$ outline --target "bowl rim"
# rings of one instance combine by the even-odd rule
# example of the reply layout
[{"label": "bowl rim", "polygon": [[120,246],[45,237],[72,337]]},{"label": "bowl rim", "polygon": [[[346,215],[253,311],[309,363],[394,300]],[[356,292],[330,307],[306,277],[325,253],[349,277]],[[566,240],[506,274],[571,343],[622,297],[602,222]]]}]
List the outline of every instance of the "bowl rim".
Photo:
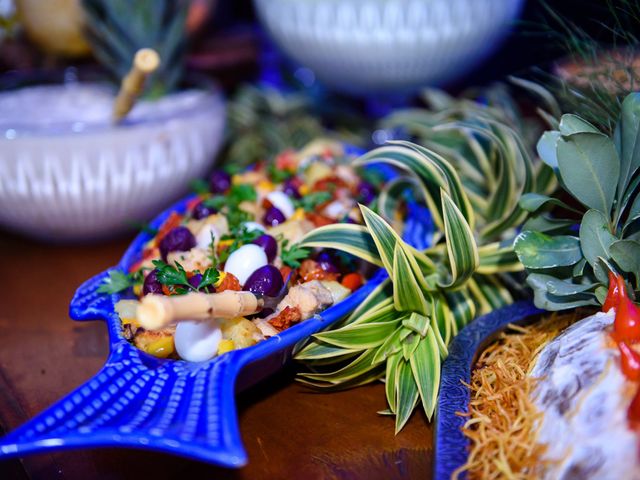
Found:
[{"label": "bowl rim", "polygon": [[[118,134],[130,129],[166,125],[172,121],[187,119],[195,115],[223,111],[225,104],[222,89],[216,81],[196,72],[189,72],[185,77],[187,87],[170,94],[191,90],[204,92],[204,97],[194,104],[177,109],[170,113],[165,112],[152,117],[136,120],[126,118],[120,123],[116,124],[100,122],[55,121],[44,125],[31,125],[27,122],[12,120],[6,122],[0,121],[0,141],[17,139],[65,136],[73,137],[99,133]],[[0,95],[24,88],[53,85],[92,84],[102,86],[111,86],[116,91],[115,86],[109,84],[110,78],[103,70],[95,68],[68,67],[63,69],[35,69],[24,71],[10,71],[0,76]]]}]

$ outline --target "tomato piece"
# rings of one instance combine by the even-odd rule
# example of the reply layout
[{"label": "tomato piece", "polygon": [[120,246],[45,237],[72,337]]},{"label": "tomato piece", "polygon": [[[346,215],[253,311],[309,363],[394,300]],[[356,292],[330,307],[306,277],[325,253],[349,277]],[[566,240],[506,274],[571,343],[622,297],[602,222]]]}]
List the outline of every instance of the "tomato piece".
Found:
[{"label": "tomato piece", "polygon": [[614,338],[619,342],[623,342],[634,343],[640,340],[640,309],[626,296],[620,298],[620,301],[616,313],[614,324]]},{"label": "tomato piece", "polygon": [[220,293],[227,290],[236,291],[241,291],[242,289],[239,282],[238,278],[231,273],[225,272],[222,280],[219,286],[216,287],[216,292]]},{"label": "tomato piece", "polygon": [[363,280],[361,275],[357,273],[349,273],[342,278],[341,284],[345,287],[353,291],[359,288],[363,285]]},{"label": "tomato piece", "polygon": [[640,380],[640,354],[633,349],[625,342],[620,342],[618,346],[621,356],[621,366],[623,373],[629,380],[634,381]]},{"label": "tomato piece", "polygon": [[613,308],[617,308],[621,298],[627,296],[626,292],[626,288],[623,277],[619,274],[609,271],[608,275],[609,277],[609,287],[607,295],[601,311],[606,312]]}]

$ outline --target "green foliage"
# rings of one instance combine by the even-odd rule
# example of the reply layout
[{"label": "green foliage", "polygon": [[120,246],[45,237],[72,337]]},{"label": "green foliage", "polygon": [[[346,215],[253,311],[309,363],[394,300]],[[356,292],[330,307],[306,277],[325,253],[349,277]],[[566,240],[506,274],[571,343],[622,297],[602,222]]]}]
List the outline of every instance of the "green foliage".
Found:
[{"label": "green foliage", "polygon": [[130,70],[135,53],[142,48],[154,48],[161,57],[161,65],[146,84],[146,93],[156,98],[176,89],[183,75],[186,40],[185,21],[189,2],[184,0],[81,0],[86,19],[87,35],[97,60],[112,73],[116,81],[120,81]]},{"label": "green foliage", "polygon": [[[543,160],[549,165],[555,165],[554,171],[565,194],[572,197],[583,206],[570,209],[556,197],[544,201],[525,196],[521,201],[522,206],[536,212],[534,220],[545,219],[541,222],[527,222],[515,245],[516,253],[529,272],[528,283],[534,290],[536,304],[544,309],[559,310],[584,305],[594,305],[602,301],[601,293],[608,285],[606,271],[610,269],[622,274],[636,292],[639,288],[638,279],[640,251],[637,235],[640,173],[640,151],[637,147],[640,134],[640,95],[633,93],[624,100],[622,114],[612,137],[599,132],[591,125],[574,115],[563,115],[558,131],[547,132],[538,143],[538,150]],[[568,218],[550,217],[549,206],[559,207],[557,211],[572,216]],[[555,228],[545,228],[553,221]]]},{"label": "green foliage", "polygon": [[[401,126],[420,139],[422,145],[406,142],[392,142],[361,157],[355,165],[385,163],[397,169],[401,175],[383,188],[376,207],[381,216],[365,206],[360,206],[366,226],[338,224],[319,228],[306,235],[299,244],[304,247],[335,248],[385,268],[390,276],[350,316],[329,330],[318,334],[296,354],[296,358],[305,363],[309,371],[298,376],[303,383],[322,389],[340,389],[384,377],[388,408],[384,413],[396,416],[396,432],[402,429],[417,405],[421,405],[428,419],[432,418],[438,398],[441,361],[448,355],[447,345],[455,334],[477,315],[513,302],[506,276],[523,269],[513,250],[514,229],[526,219],[532,210],[536,211],[552,201],[543,197],[553,191],[554,177],[547,166],[534,165],[531,158],[532,142],[524,140],[517,123],[520,117],[497,108],[484,108],[470,101],[458,101],[444,95],[427,92],[440,111],[402,111],[385,120],[390,128]],[[421,252],[407,244],[384,217],[395,218],[405,200],[420,201],[428,207],[439,230],[431,247]],[[528,209],[518,205],[518,199],[530,193]]]}]

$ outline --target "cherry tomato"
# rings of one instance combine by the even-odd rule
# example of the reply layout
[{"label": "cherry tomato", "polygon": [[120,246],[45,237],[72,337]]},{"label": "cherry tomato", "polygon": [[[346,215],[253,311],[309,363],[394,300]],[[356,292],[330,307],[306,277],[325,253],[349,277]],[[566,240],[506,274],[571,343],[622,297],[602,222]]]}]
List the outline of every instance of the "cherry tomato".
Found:
[{"label": "cherry tomato", "polygon": [[363,283],[361,274],[356,273],[349,273],[343,277],[341,284],[345,287],[353,291],[359,288]]}]

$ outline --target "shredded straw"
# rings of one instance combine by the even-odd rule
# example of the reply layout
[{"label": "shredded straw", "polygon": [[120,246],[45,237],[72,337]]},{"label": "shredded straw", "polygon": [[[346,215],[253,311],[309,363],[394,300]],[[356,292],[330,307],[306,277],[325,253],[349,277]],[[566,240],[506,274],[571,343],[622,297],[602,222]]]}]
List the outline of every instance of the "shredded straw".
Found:
[{"label": "shredded straw", "polygon": [[511,325],[496,341],[483,351],[472,374],[470,387],[471,395],[469,412],[458,414],[469,418],[462,430],[470,440],[471,446],[467,463],[454,472],[452,477],[456,479],[465,471],[469,479],[537,479],[545,467],[542,458],[547,446],[536,443],[537,435],[542,415],[535,406],[531,397],[536,381],[527,374],[532,367],[538,354],[544,346],[575,320],[576,314],[554,315],[526,327]]}]

